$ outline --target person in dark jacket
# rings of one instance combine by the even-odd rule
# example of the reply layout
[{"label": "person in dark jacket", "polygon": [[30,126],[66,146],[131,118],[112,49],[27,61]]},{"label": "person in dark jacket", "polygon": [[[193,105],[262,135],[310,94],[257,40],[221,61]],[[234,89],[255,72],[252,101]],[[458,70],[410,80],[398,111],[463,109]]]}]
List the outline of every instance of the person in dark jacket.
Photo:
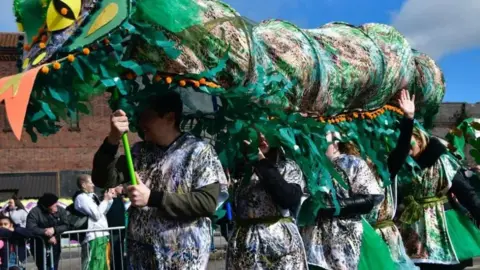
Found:
[{"label": "person in dark jacket", "polygon": [[3,270],[22,269],[19,267],[25,267],[27,255],[26,242],[25,244],[26,239],[34,235],[28,230],[20,226],[16,226],[11,218],[0,213],[0,244],[4,244],[2,248],[0,248],[0,269]]},{"label": "person in dark jacket", "polygon": [[[31,230],[35,238],[31,242],[31,247],[33,247],[36,264],[39,270],[48,269],[53,269],[57,270],[61,252],[61,234],[69,229],[68,223],[69,224],[66,210],[61,207],[57,207],[58,199],[56,195],[49,193],[45,193],[38,201],[37,206],[31,210],[27,218],[27,229]],[[47,252],[46,259],[44,262],[43,249],[47,250],[51,248],[51,253]],[[53,266],[51,263],[53,260]]]}]

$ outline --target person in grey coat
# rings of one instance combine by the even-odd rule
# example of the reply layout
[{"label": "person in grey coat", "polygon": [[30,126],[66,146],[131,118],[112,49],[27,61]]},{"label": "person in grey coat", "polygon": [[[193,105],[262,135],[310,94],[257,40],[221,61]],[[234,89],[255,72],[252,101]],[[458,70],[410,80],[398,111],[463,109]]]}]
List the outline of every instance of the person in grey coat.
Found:
[{"label": "person in grey coat", "polygon": [[3,215],[11,218],[14,223],[14,225],[24,228],[26,227],[26,223],[28,212],[23,205],[16,195],[14,195],[8,200],[8,204],[7,206],[2,212]]}]

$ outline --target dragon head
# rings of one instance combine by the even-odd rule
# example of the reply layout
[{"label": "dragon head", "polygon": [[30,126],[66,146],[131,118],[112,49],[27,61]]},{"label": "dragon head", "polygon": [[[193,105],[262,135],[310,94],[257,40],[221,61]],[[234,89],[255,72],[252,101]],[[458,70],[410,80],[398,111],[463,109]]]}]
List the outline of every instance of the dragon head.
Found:
[{"label": "dragon head", "polygon": [[77,53],[84,48],[92,45],[100,39],[121,25],[129,15],[130,5],[129,1],[89,0],[16,0],[14,3],[14,11],[17,18],[17,22],[20,31],[24,31],[26,35],[23,53],[23,59],[21,70],[26,71],[42,65],[68,57],[68,55]]},{"label": "dragon head", "polygon": [[[206,29],[215,27],[224,21],[216,22],[210,26],[198,27],[211,7],[200,7],[196,1],[188,0],[168,1],[144,0],[14,0],[14,11],[20,31],[24,31],[26,35],[23,46],[22,59],[17,65],[22,73],[2,79],[0,83],[0,99],[5,101],[9,120],[15,135],[19,138],[23,127],[35,138],[34,128],[39,133],[46,135],[54,133],[59,129],[58,122],[77,111],[89,113],[86,104],[92,95],[102,94],[115,88],[118,94],[113,106],[120,107],[125,110],[133,110],[133,103],[165,88],[202,88],[206,92],[220,87],[213,81],[217,71],[211,69],[216,67],[221,69],[222,63],[221,59],[228,49],[227,43],[218,39],[209,41],[214,43],[217,51],[207,52],[199,43],[207,42]],[[204,108],[204,104],[192,105],[192,111]],[[189,95],[191,103],[199,99],[198,95]],[[199,59],[198,54],[206,55],[204,59]],[[141,87],[143,96],[137,93]],[[158,82],[155,86],[151,88],[152,82]],[[209,99],[210,103],[217,102]]]}]

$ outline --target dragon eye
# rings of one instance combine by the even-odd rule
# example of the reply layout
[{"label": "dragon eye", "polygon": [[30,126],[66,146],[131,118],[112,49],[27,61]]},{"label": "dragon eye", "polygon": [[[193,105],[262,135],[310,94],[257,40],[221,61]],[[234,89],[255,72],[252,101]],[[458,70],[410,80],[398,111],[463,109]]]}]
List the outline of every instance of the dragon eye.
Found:
[{"label": "dragon eye", "polygon": [[48,30],[53,32],[54,31],[62,30],[72,25],[76,21],[80,14],[81,10],[81,0],[52,0],[49,6],[47,11],[46,22]]},{"label": "dragon eye", "polygon": [[70,7],[64,2],[60,0],[53,0],[52,2],[55,9],[59,14],[68,19],[75,20],[76,18],[76,16]]}]

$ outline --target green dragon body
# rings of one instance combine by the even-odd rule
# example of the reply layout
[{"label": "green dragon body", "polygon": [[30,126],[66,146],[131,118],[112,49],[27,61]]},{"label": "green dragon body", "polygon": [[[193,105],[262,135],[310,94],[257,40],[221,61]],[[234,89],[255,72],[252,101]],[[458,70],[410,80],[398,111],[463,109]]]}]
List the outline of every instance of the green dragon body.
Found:
[{"label": "green dragon body", "polygon": [[[329,190],[329,175],[338,176],[323,155],[326,144],[324,134],[331,129],[344,133],[344,138],[358,143],[363,154],[368,155],[376,164],[383,179],[388,183],[388,175],[383,164],[386,154],[394,145],[397,134],[392,128],[400,115],[394,106],[395,95],[405,87],[417,96],[418,118],[430,125],[444,95],[445,87],[442,73],[431,58],[412,49],[403,36],[392,27],[381,24],[368,24],[357,27],[344,23],[331,23],[315,29],[302,29],[286,21],[271,20],[256,24],[244,19],[231,7],[221,2],[204,0],[15,0],[14,8],[17,21],[26,34],[25,43],[18,47],[23,56],[18,68],[26,74],[35,72],[23,126],[34,140],[37,134],[50,135],[58,131],[60,121],[79,111],[89,114],[87,103],[94,96],[118,90],[121,99],[111,101],[112,108],[123,108],[132,119],[132,130],[135,129],[135,109],[142,106],[144,99],[167,90],[181,91],[191,111],[185,118],[197,120],[192,132],[213,134],[217,149],[224,165],[232,169],[241,141],[247,137],[255,141],[257,129],[266,134],[274,145],[281,145],[302,167],[312,193]],[[15,104],[15,94],[8,94],[3,85],[9,82],[5,80],[0,85],[0,99],[5,99],[6,104]]]}]

